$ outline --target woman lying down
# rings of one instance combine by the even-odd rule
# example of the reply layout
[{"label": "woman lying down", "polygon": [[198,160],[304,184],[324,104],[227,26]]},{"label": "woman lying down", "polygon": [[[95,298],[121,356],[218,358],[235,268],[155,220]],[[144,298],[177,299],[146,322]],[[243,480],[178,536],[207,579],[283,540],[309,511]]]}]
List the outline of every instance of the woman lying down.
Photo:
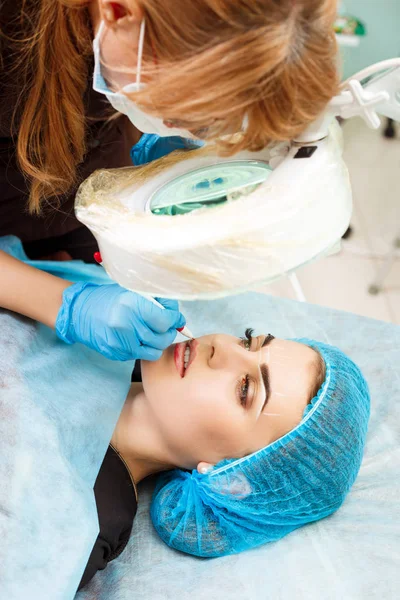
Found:
[{"label": "woman lying down", "polygon": [[255,336],[248,329],[242,339],[222,334],[209,335],[169,346],[157,362],[142,362],[125,403],[95,485],[100,532],[82,579],[80,588],[123,551],[130,534],[137,504],[136,484],[150,474],[162,471],[152,500],[151,515],[158,534],[171,547],[200,557],[216,557],[239,552],[279,539],[297,528],[330,515],[340,507],[355,479],[361,463],[369,415],[369,394],[366,382],[357,366],[337,348],[307,339],[293,341],[275,338],[271,334]]}]

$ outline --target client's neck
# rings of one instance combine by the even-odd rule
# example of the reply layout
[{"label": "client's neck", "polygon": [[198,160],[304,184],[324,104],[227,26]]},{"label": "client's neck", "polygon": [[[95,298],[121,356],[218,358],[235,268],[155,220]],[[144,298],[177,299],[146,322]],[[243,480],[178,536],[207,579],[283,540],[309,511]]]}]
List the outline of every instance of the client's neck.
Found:
[{"label": "client's neck", "polygon": [[120,416],[112,436],[111,443],[127,464],[133,478],[136,483],[148,476],[155,473],[173,468],[168,460],[156,433],[151,427],[141,402],[141,396],[144,392],[141,383],[133,383],[129,392]]}]

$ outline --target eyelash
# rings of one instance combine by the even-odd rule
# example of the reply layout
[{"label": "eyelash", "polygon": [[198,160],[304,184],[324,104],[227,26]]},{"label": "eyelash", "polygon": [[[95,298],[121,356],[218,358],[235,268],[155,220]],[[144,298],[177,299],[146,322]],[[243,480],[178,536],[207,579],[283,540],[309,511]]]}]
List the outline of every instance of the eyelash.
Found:
[{"label": "eyelash", "polygon": [[[250,381],[249,374],[240,379],[237,386],[237,394],[241,404],[244,408],[246,407],[248,392]],[[252,335],[254,330],[250,328],[247,328],[244,337],[240,338],[242,345],[243,343],[244,348],[250,351],[253,338]]]},{"label": "eyelash", "polygon": [[252,328],[248,328],[245,330],[245,334],[244,337],[240,338],[243,343],[243,345],[248,351],[249,349],[250,351],[253,338],[252,335],[254,331]]},{"label": "eyelash", "polygon": [[239,399],[242,406],[242,407],[246,408],[247,401],[248,397],[249,381],[249,376],[247,375],[243,377],[242,377],[238,383],[237,386],[237,394]]}]

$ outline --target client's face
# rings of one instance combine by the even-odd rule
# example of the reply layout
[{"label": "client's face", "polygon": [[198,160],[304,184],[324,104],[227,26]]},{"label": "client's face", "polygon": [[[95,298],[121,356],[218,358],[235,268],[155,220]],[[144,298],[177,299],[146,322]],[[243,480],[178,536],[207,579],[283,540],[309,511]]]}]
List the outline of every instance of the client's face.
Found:
[{"label": "client's face", "polygon": [[318,355],[313,349],[302,344],[262,335],[240,339],[224,334],[212,334],[194,340],[173,345],[165,350],[160,360],[153,362],[142,361],[142,374],[145,397],[153,424],[157,429],[172,456],[176,457],[176,464],[182,467],[195,468],[201,462],[214,464],[225,458],[242,457],[271,443],[291,430],[301,421],[304,410],[311,398],[318,374]]}]

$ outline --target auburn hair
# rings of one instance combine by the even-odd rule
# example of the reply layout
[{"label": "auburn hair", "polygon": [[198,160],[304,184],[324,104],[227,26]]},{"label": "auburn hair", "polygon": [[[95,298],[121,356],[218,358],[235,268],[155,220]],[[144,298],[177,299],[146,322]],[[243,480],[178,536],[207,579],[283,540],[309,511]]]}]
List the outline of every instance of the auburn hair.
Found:
[{"label": "auburn hair", "polygon": [[[180,11],[177,0],[139,0],[146,22],[143,73],[149,83],[142,91],[132,94],[132,99],[147,112],[214,139],[242,130],[243,134],[233,142],[218,141],[221,152],[231,155],[241,149],[258,150],[272,142],[292,139],[320,114],[338,89],[337,52],[333,26],[336,10],[336,0],[183,0]],[[29,206],[31,211],[38,211],[47,198],[64,194],[76,183],[78,166],[86,156],[84,94],[92,79],[88,67],[93,35],[86,2],[82,0],[40,0],[28,3],[21,13],[20,63],[25,80],[25,91],[21,99],[17,151],[20,167],[31,182]]]}]

